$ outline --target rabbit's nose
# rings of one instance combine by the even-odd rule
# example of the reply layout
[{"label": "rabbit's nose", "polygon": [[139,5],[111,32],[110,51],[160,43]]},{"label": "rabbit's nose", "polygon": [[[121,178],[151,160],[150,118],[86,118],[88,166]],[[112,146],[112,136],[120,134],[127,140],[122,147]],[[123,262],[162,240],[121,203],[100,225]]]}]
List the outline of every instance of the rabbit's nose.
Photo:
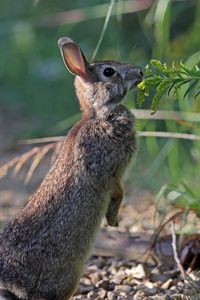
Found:
[{"label": "rabbit's nose", "polygon": [[138,69],[137,73],[140,78],[142,79],[144,75],[144,74],[141,68],[138,68]]},{"label": "rabbit's nose", "polygon": [[143,79],[144,75],[144,74],[141,68],[139,67],[137,67],[135,71],[136,80],[136,84],[140,83]]},{"label": "rabbit's nose", "polygon": [[142,78],[144,75],[143,71],[141,70],[140,69],[139,74]]}]

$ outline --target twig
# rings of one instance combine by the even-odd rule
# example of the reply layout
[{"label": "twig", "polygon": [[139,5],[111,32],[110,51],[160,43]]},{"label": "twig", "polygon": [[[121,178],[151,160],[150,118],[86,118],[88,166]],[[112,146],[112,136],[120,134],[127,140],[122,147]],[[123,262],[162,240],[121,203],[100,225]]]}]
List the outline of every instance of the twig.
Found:
[{"label": "twig", "polygon": [[52,166],[58,156],[59,153],[63,144],[63,141],[59,141],[61,142],[57,142],[55,145],[55,147],[51,156],[51,164]]},{"label": "twig", "polygon": [[141,137],[153,137],[170,138],[182,139],[191,140],[200,140],[200,135],[190,134],[181,133],[175,132],[171,132],[149,131],[140,131],[136,134]]},{"label": "twig", "polygon": [[156,228],[155,232],[152,237],[151,240],[150,244],[146,252],[146,262],[148,259],[151,255],[152,249],[155,247],[156,241],[157,240],[159,235],[164,228],[168,223],[176,218],[182,214],[183,214],[183,211],[178,211],[178,212],[174,214],[170,217],[162,224],[159,225],[158,228]]},{"label": "twig", "polygon": [[159,110],[154,114],[152,116],[151,112],[153,111],[146,109],[133,109],[132,111],[134,115],[135,115],[137,119],[159,120],[171,120],[178,121],[182,120],[192,122],[200,122],[200,115],[199,113],[191,112],[171,111],[167,111],[169,110],[163,111],[164,110]]},{"label": "twig", "polygon": [[49,137],[39,138],[31,139],[21,140],[17,143],[22,144],[35,144],[44,143],[59,142],[63,141],[65,138],[65,136],[52,136],[54,137]]},{"label": "twig", "polygon": [[171,222],[171,226],[172,242],[172,246],[174,257],[174,259],[180,272],[182,277],[185,279],[186,277],[184,270],[181,264],[180,260],[178,256],[176,242],[176,237],[174,224],[175,223]]}]

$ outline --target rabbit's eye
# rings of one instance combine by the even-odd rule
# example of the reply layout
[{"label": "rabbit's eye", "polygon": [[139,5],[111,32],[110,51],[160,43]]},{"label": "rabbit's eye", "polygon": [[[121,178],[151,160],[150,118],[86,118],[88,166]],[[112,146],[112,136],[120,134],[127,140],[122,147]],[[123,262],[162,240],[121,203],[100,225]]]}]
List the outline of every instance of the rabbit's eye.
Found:
[{"label": "rabbit's eye", "polygon": [[113,68],[109,67],[105,69],[103,73],[104,76],[109,77],[113,75],[114,75],[115,71]]}]

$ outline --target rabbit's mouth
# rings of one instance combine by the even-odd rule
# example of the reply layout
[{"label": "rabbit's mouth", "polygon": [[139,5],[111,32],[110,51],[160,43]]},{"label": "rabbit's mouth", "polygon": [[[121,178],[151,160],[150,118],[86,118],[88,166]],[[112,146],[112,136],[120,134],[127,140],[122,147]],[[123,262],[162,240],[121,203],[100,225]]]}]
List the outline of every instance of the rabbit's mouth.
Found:
[{"label": "rabbit's mouth", "polygon": [[138,68],[134,68],[133,72],[127,77],[130,77],[126,79],[128,79],[128,90],[132,90],[134,88],[143,80],[144,74],[141,68],[137,67]]},{"label": "rabbit's mouth", "polygon": [[139,79],[135,79],[128,82],[128,89],[129,91],[135,88],[142,80],[142,77],[141,79],[137,78]]}]

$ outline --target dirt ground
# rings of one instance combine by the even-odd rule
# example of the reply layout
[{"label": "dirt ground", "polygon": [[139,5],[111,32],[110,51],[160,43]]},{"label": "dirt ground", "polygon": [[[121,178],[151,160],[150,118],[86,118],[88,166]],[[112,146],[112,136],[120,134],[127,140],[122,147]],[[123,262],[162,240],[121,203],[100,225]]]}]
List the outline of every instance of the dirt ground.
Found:
[{"label": "dirt ground", "polygon": [[[111,300],[118,299],[132,299],[136,300],[151,299],[157,300],[172,299],[198,299],[199,296],[192,297],[193,290],[188,280],[182,279],[175,263],[167,261],[163,265],[162,261],[150,262],[145,263],[144,253],[147,245],[151,240],[151,236],[154,232],[153,217],[155,211],[155,207],[153,203],[153,196],[146,192],[142,191],[138,192],[136,198],[131,191],[126,196],[120,212],[120,226],[114,229],[107,226],[103,221],[101,233],[98,235],[96,246],[91,257],[85,266],[83,275],[81,279],[79,288],[72,300],[85,299],[107,299]],[[1,228],[19,212],[22,207],[26,204],[29,194],[36,189],[49,168],[49,160],[47,157],[36,172],[28,185],[24,185],[23,181],[28,167],[23,168],[18,175],[14,177],[10,172],[7,176],[0,180],[0,224]],[[28,146],[16,146],[15,139],[26,126],[30,126],[35,120],[21,115],[13,110],[3,107],[0,112],[0,165],[27,150]],[[138,243],[138,249],[135,245],[134,238],[138,237],[142,239],[144,244]],[[112,248],[113,239],[117,241],[114,247]]]}]

